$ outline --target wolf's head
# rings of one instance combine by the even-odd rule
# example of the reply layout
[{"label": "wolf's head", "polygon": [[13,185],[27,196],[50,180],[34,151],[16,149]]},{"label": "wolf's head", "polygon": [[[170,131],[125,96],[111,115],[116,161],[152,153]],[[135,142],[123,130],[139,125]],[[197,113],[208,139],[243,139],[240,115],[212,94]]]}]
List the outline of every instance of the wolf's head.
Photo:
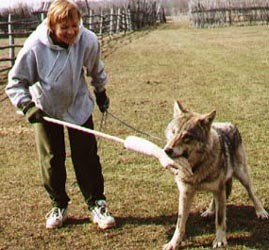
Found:
[{"label": "wolf's head", "polygon": [[202,156],[205,152],[207,147],[210,142],[210,138],[209,134],[211,126],[216,114],[215,110],[207,114],[200,114],[188,111],[177,101],[174,106],[174,113],[172,121],[168,125],[165,132],[167,143],[164,149],[169,156],[173,158],[183,157],[187,158],[192,166],[196,165]]}]

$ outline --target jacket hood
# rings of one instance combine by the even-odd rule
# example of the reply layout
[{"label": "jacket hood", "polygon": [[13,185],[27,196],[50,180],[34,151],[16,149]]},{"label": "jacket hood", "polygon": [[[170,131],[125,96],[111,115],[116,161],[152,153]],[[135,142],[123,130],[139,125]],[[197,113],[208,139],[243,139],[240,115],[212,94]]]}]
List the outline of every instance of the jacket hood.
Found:
[{"label": "jacket hood", "polygon": [[[49,35],[49,33],[47,25],[47,18],[37,27],[36,32],[36,34],[38,38],[43,44],[52,49],[57,50],[62,50],[65,49],[60,46],[56,45],[55,45]],[[82,19],[80,22],[79,28],[79,32],[76,38],[75,43],[77,43],[80,38],[80,37],[82,33],[83,26]]]}]

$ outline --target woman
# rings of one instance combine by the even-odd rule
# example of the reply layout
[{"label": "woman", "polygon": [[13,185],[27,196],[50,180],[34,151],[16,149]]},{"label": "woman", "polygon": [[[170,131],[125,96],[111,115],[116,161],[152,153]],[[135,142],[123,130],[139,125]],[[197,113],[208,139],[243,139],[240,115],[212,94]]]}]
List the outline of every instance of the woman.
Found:
[{"label": "woman", "polygon": [[[91,77],[97,104],[101,112],[108,110],[109,102],[105,89],[107,81],[107,76],[104,70],[104,66],[100,59],[100,48],[96,35],[83,27],[81,23],[81,14],[76,4],[69,0],[56,0],[51,4],[46,19],[30,36],[25,42],[24,46],[19,53],[14,66],[10,71],[6,92],[14,106],[22,110],[29,122],[33,124],[35,134],[37,149],[41,167],[44,186],[50,197],[53,209],[47,214],[46,227],[48,229],[61,227],[67,218],[67,208],[70,200],[65,190],[66,176],[65,162],[66,156],[64,138],[64,130],[62,126],[48,123],[41,118],[45,115],[93,129],[92,113],[94,108],[94,99],[89,92],[85,78],[85,72]],[[72,129],[68,129],[72,160],[78,184],[91,213],[93,222],[103,229],[115,227],[115,219],[108,213],[106,205],[106,198],[104,194],[104,182],[101,165],[97,151],[97,144],[94,136]]]}]

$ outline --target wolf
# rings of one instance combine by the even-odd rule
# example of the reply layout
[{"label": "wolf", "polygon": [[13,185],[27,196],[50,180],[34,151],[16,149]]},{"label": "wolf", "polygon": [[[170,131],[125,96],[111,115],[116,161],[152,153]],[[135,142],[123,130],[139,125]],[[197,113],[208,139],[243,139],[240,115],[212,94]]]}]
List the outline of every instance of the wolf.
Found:
[{"label": "wolf", "polygon": [[216,235],[213,244],[213,248],[224,247],[227,245],[226,232],[226,200],[231,192],[232,184],[232,177],[237,178],[246,189],[250,198],[254,204],[257,217],[263,219],[268,219],[269,215],[255,194],[252,187],[244,146],[241,136],[237,128],[232,124],[227,122],[221,123],[213,122],[217,112],[214,110],[209,113],[201,114],[189,111],[178,101],[175,101],[173,118],[166,128],[165,133],[167,142],[163,150],[172,158],[176,161],[182,157],[187,159],[191,168],[193,174],[189,176],[176,175],[175,177],[179,192],[179,206],[177,224],[172,239],[168,243],[163,246],[163,250],[174,250],[179,248],[184,236],[186,223],[189,215],[191,205],[194,195],[198,191],[207,191],[212,192],[213,198],[207,210],[202,215],[204,218],[215,214],[215,219]]}]

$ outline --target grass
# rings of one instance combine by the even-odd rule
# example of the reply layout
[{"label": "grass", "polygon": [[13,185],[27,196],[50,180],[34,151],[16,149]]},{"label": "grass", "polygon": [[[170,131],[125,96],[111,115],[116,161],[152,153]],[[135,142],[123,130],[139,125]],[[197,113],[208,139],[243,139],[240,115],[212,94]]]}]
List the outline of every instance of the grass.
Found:
[{"label": "grass", "polygon": [[[255,189],[264,206],[269,210],[268,183],[269,176],[268,165],[269,161],[268,150],[269,132],[268,128],[269,114],[268,90],[269,78],[269,45],[268,26],[231,27],[227,28],[203,29],[190,28],[188,24],[175,22],[162,25],[156,29],[136,32],[108,43],[103,55],[109,77],[109,84],[107,90],[111,100],[110,112],[138,129],[163,138],[164,130],[172,115],[174,99],[179,99],[189,108],[202,113],[217,109],[217,121],[230,121],[237,124],[244,138]],[[70,219],[63,228],[52,231],[44,230],[45,214],[50,208],[50,203],[43,189],[35,149],[33,133],[30,125],[22,118],[17,116],[10,102],[6,100],[0,104],[1,115],[0,126],[0,174],[1,178],[0,205],[0,250],[58,249],[143,250],[158,250],[172,237],[177,215],[177,188],[170,173],[162,169],[157,161],[147,156],[124,150],[121,145],[100,139],[99,153],[102,161],[105,180],[105,188],[110,210],[117,219],[117,228],[103,232],[97,229],[88,219],[88,212],[77,185],[68,150],[67,167],[68,176],[67,189],[72,201],[70,208]],[[229,250],[269,249],[269,221],[258,221],[255,217],[254,209],[242,187],[235,180],[233,191],[228,203],[227,218]],[[201,193],[196,196],[187,225],[186,237],[183,243],[183,249],[211,249],[211,244],[214,238],[214,219],[204,220],[199,213],[205,209],[210,199],[210,194]],[[135,133],[109,116],[103,132],[124,138]],[[99,128],[101,117],[97,110],[94,114],[96,128]],[[0,87],[1,100],[3,96],[4,82]],[[156,142],[161,146],[165,142]]]}]

